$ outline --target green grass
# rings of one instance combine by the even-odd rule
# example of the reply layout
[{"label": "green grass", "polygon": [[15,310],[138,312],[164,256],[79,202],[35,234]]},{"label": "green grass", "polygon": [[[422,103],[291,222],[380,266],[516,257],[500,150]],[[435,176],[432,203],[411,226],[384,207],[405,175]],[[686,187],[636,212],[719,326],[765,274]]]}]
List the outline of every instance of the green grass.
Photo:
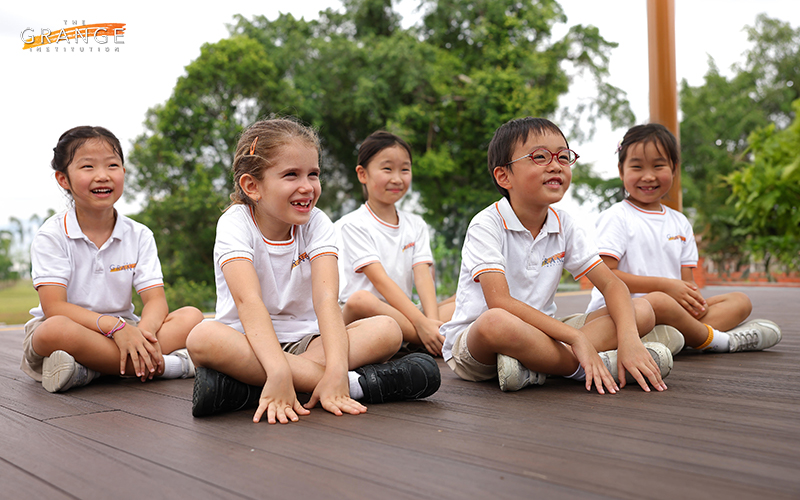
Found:
[{"label": "green grass", "polygon": [[31,317],[28,311],[38,305],[39,301],[38,295],[29,280],[20,280],[10,286],[0,289],[0,324],[14,325],[23,324],[28,321]]}]

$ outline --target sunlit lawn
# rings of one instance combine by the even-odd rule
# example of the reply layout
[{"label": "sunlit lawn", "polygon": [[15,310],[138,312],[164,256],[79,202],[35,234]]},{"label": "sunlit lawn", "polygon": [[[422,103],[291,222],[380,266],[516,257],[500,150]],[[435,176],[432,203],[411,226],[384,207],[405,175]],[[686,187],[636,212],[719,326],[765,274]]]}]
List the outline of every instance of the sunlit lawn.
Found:
[{"label": "sunlit lawn", "polygon": [[0,289],[0,324],[12,325],[23,324],[28,321],[31,317],[28,311],[32,308],[37,306],[39,302],[38,295],[32,286],[31,282],[27,280],[19,280],[12,286]]}]

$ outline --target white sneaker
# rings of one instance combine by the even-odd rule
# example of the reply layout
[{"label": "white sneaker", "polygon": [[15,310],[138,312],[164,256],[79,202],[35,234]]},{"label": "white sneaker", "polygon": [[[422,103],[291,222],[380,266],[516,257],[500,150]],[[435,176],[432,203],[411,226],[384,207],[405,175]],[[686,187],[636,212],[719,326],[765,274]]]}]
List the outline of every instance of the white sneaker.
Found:
[{"label": "white sneaker", "polygon": [[184,348],[173,351],[170,355],[174,355],[180,358],[182,367],[182,373],[180,378],[186,379],[195,377],[195,368],[187,349]]},{"label": "white sneaker", "polygon": [[728,331],[730,337],[729,352],[750,351],[757,351],[769,348],[780,342],[782,335],[780,327],[772,321],[761,319],[756,319],[744,323]]},{"label": "white sneaker", "polygon": [[83,386],[100,376],[100,373],[89,369],[75,361],[74,357],[64,351],[56,350],[43,360],[42,383],[43,387],[49,392],[53,393],[58,392],[63,392],[71,388]]},{"label": "white sneaker", "polygon": [[497,353],[497,367],[499,384],[502,391],[506,392],[511,391],[517,391],[529,385],[543,385],[546,378],[546,374],[531,371],[525,367],[515,358]]},{"label": "white sneaker", "polygon": [[[661,374],[661,378],[664,379],[669,375],[673,366],[673,361],[672,354],[668,347],[661,343],[657,342],[645,342],[644,345],[647,350],[658,366]],[[619,382],[617,359],[617,350],[611,350],[598,353],[615,381]],[[626,381],[629,383],[636,383],[635,379],[628,373],[626,373]]]},{"label": "white sneaker", "polygon": [[675,328],[671,326],[661,324],[663,325],[657,325],[647,334],[641,338],[642,343],[651,342],[655,342],[663,344],[668,347],[673,356],[677,354],[683,349],[685,342],[683,335]]}]

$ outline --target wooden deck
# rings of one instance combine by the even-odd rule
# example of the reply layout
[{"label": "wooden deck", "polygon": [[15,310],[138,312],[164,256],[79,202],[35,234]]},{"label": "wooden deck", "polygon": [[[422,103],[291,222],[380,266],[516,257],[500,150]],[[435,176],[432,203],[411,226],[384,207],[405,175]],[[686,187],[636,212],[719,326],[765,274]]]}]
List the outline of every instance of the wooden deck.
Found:
[{"label": "wooden deck", "polygon": [[[284,426],[252,423],[249,411],[196,420],[190,415],[192,380],[160,381],[143,384],[133,380],[108,379],[62,394],[50,394],[19,370],[22,336],[21,327],[0,327],[0,498],[150,499],[155,498],[518,498],[670,498],[800,498],[800,288],[746,288],[754,303],[753,317],[771,318],[783,327],[783,342],[769,351],[726,355],[684,354],[677,357],[665,394],[646,393],[632,386],[615,395],[587,394],[578,383],[550,378],[545,386],[504,394],[492,383],[461,382],[442,362],[442,388],[428,400],[370,406],[367,415],[336,417],[318,408],[300,422]],[[559,297],[560,314],[580,311],[589,300],[586,294]],[[731,289],[716,286],[705,291],[708,296]]]}]

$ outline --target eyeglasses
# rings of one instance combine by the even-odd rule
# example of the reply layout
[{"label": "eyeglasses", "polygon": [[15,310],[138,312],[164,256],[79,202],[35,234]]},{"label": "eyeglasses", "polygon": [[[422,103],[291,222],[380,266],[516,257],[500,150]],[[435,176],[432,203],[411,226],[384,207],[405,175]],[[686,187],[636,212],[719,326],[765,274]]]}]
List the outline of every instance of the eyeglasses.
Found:
[{"label": "eyeglasses", "polygon": [[557,162],[564,167],[568,167],[573,165],[579,157],[575,152],[569,149],[562,149],[554,153],[545,148],[539,148],[528,154],[513,160],[503,166],[508,166],[516,162],[526,158],[530,158],[535,163],[542,166],[548,165],[555,156]]}]

